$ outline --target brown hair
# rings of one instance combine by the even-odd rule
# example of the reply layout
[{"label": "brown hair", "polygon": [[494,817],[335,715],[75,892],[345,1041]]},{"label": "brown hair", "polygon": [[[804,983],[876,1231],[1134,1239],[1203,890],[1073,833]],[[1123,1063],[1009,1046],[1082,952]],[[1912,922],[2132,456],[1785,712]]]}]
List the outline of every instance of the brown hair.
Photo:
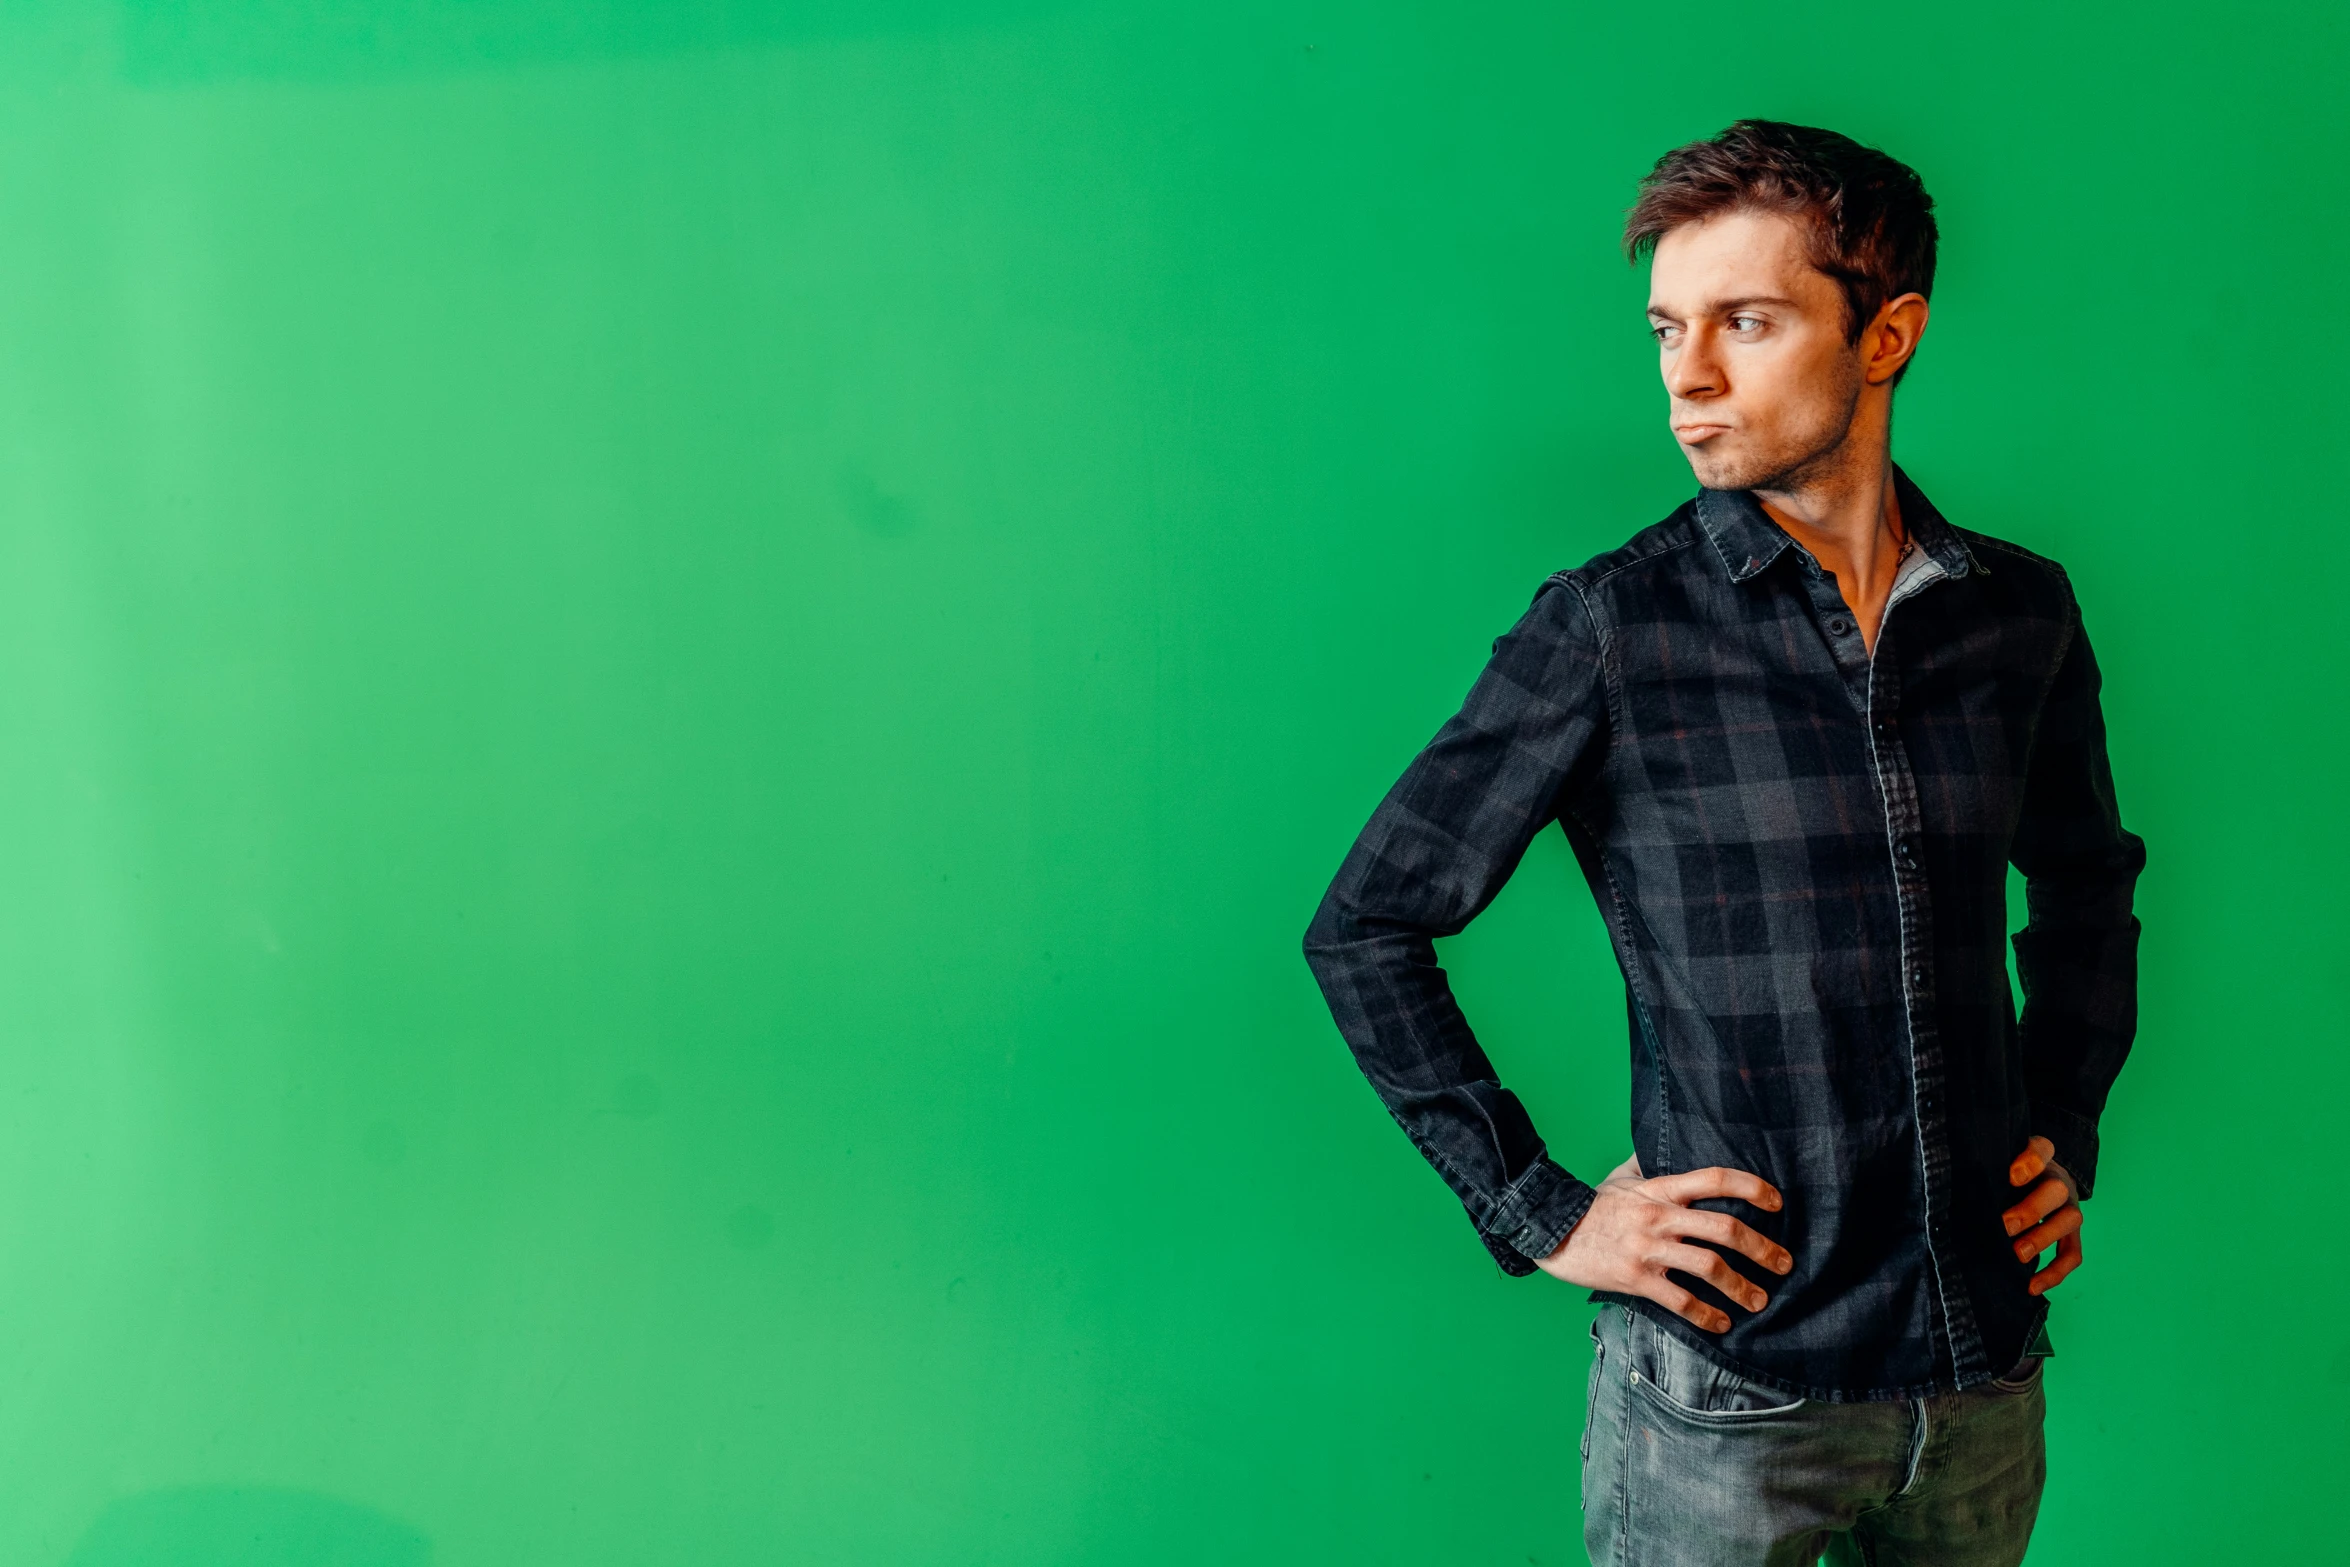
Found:
[{"label": "brown hair", "polygon": [[1740,120],[1709,140],[1690,143],[1665,153],[1641,182],[1638,199],[1627,215],[1623,241],[1628,259],[1638,262],[1671,229],[1740,208],[1780,213],[1806,222],[1812,237],[1812,265],[1840,283],[1846,303],[1848,340],[1854,342],[1887,301],[1910,291],[1929,297],[1935,271],[1938,234],[1931,199],[1915,171],[1888,155],[1833,131],[1766,120]]}]

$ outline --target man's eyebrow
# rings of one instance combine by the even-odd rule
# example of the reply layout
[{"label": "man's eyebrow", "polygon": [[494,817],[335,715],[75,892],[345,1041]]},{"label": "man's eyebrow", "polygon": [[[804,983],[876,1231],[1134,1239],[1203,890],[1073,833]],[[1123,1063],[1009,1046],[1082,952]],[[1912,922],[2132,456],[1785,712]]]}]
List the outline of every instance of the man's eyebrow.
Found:
[{"label": "man's eyebrow", "polygon": [[[1799,302],[1783,296],[1749,295],[1706,302],[1697,313],[1703,315],[1722,315],[1746,307],[1770,305],[1800,308]],[[1659,305],[1651,304],[1646,313],[1650,316],[1670,316],[1675,313]]]}]

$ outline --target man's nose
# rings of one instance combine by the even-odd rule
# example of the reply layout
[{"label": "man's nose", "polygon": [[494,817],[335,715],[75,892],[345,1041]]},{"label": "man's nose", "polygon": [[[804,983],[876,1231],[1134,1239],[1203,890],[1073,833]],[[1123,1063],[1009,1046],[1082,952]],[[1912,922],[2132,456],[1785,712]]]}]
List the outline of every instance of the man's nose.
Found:
[{"label": "man's nose", "polygon": [[1669,392],[1674,398],[1691,399],[1719,395],[1726,387],[1711,334],[1701,329],[1690,331],[1677,351],[1667,356],[1662,372]]}]

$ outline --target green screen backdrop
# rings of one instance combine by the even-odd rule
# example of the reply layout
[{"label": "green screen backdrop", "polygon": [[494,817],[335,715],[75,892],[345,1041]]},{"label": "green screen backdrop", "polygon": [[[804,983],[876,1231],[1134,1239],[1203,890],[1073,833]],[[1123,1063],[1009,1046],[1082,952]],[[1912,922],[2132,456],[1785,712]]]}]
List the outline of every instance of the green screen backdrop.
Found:
[{"label": "green screen backdrop", "polygon": [[[1546,575],[1619,541],[1689,493],[1615,229],[1657,153],[1748,114],[1836,125],[1917,165],[1947,235],[1933,330],[1900,398],[1896,452],[1951,516],[2067,562],[2101,650],[2125,817],[2147,840],[2144,1030],[2112,1103],[2085,1270],[2056,1294],[2044,1566],[2343,1561],[2350,1275],[2338,1226],[2346,1046],[2343,529],[2350,30],[2339,5],[1609,6],[870,0],[0,0],[0,1567],[395,1567],[1578,1562],[1583,1292],[1502,1275],[1354,1071],[1296,948],[1350,838]],[[1570,1168],[1599,1172],[1628,1148],[1621,984],[1564,842],[1552,834],[1448,960],[1491,1050]]]}]

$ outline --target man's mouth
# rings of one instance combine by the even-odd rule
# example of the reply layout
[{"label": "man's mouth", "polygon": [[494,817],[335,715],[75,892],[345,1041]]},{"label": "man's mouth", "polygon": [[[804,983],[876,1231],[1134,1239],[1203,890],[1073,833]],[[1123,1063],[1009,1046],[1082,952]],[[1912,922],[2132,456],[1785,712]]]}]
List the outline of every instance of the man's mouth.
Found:
[{"label": "man's mouth", "polygon": [[1714,422],[1694,422],[1673,425],[1672,430],[1677,440],[1684,444],[1696,444],[1729,431],[1730,427],[1726,424]]}]

